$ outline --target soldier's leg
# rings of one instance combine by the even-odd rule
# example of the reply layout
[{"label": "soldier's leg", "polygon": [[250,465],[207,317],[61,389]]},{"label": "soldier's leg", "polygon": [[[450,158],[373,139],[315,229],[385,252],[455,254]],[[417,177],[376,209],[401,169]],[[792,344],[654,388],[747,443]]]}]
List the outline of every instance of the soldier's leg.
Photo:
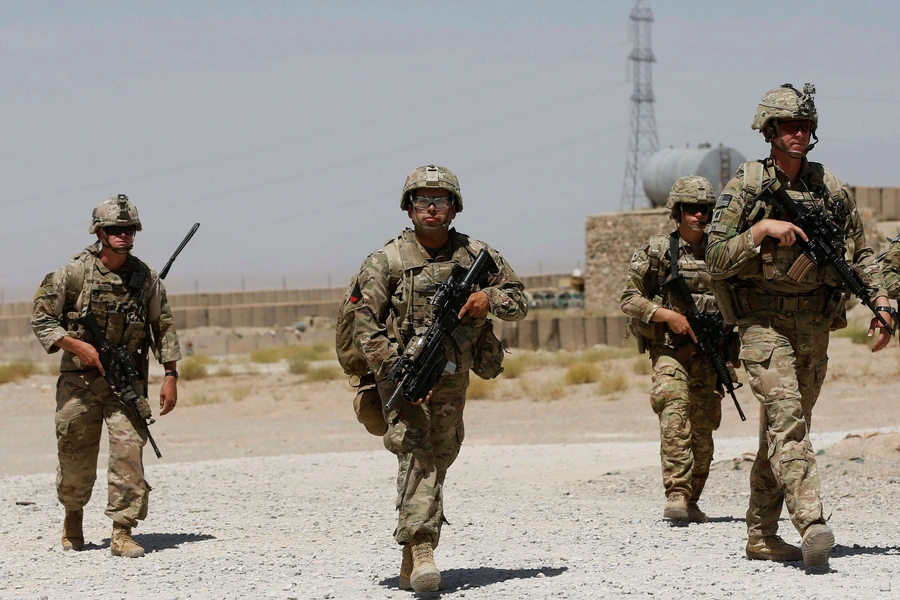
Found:
[{"label": "soldier's leg", "polygon": [[440,531],[444,519],[442,505],[444,481],[447,471],[458,456],[464,437],[463,411],[470,374],[468,371],[444,378],[430,403],[431,407],[431,436],[440,500],[440,516],[437,533],[434,537],[434,548],[439,543]]},{"label": "soldier's leg", "polygon": [[133,527],[147,516],[150,487],[144,478],[144,469],[142,459],[143,448],[147,441],[145,436],[138,432],[131,419],[130,410],[109,393],[104,399],[104,416],[106,421],[109,442],[108,493],[108,504],[105,514],[115,522],[126,527]]},{"label": "soldier's leg", "polygon": [[[796,368],[796,354],[791,340],[767,326],[751,326],[743,332],[741,358],[748,357],[745,362],[753,392],[764,403],[766,419],[766,453],[776,489],[769,488],[772,480],[765,469],[755,467],[751,474],[751,500],[748,512],[748,531],[763,530],[774,527],[778,517],[773,514],[781,507],[778,495],[782,493],[793,523],[802,533],[810,523],[821,519],[821,504],[819,500],[819,481],[802,406]],[[757,360],[767,352],[771,355],[768,360]]]},{"label": "soldier's leg", "polygon": [[55,419],[58,450],[57,491],[59,500],[68,511],[78,510],[84,507],[89,501],[96,478],[98,454],[102,428],[102,409],[100,400],[82,385],[78,385],[77,377],[70,374],[62,374],[57,383],[57,406]]},{"label": "soldier's leg", "polygon": [[691,377],[689,386],[690,394],[691,447],[694,461],[692,470],[690,502],[697,503],[705,487],[714,453],[713,431],[717,430],[720,425],[722,417],[722,396],[716,387],[716,374],[705,357],[695,357],[690,373]]},{"label": "soldier's leg", "polygon": [[680,494],[687,503],[691,495],[691,479],[694,459],[691,450],[691,424],[689,416],[689,400],[688,375],[685,369],[670,353],[663,352],[653,356],[653,383],[651,393],[651,406],[659,418],[660,430],[660,451],[663,482],[667,499]]}]

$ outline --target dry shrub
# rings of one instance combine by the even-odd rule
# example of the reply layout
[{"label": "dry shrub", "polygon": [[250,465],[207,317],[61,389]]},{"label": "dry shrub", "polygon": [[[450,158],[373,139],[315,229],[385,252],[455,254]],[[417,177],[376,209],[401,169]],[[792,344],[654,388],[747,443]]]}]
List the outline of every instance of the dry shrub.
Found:
[{"label": "dry shrub", "polygon": [[28,377],[35,372],[35,368],[32,363],[23,361],[18,361],[8,364],[0,365],[0,384],[12,382]]},{"label": "dry shrub", "polygon": [[521,377],[525,372],[529,366],[531,361],[531,355],[521,353],[517,353],[505,358],[503,362],[503,371],[502,375],[506,378],[511,379],[515,379]]},{"label": "dry shrub", "polygon": [[598,362],[623,358],[628,358],[636,353],[636,348],[629,345],[621,347],[599,346],[587,350],[582,353],[581,360],[585,362]]},{"label": "dry shrub", "polygon": [[652,366],[651,362],[647,357],[639,356],[635,358],[632,364],[632,370],[635,374],[640,375],[648,375],[652,374]]},{"label": "dry shrub", "polygon": [[179,374],[181,378],[188,381],[191,380],[202,379],[208,376],[207,366],[201,361],[195,360],[195,355],[182,360],[178,365]]},{"label": "dry shrub", "polygon": [[288,371],[292,374],[298,375],[307,373],[310,367],[310,363],[308,359],[298,356],[296,356],[289,359],[288,364]]},{"label": "dry shrub", "polygon": [[188,407],[220,403],[224,401],[222,397],[216,394],[210,393],[201,393],[197,394],[187,394],[179,398],[180,404]]},{"label": "dry shrub", "polygon": [[188,357],[199,364],[207,366],[214,364],[218,361],[205,352],[195,352],[194,354]]},{"label": "dry shrub", "polygon": [[542,401],[546,402],[561,399],[565,394],[565,386],[558,380],[552,379],[548,379],[540,381],[535,381],[525,378],[519,379],[519,385],[525,397],[535,401]]},{"label": "dry shrub", "polygon": [[599,375],[599,370],[595,364],[583,362],[576,362],[568,367],[565,374],[565,381],[571,385],[590,383],[597,382]]},{"label": "dry shrub", "polygon": [[278,362],[284,358],[286,346],[271,346],[269,347],[257,348],[250,352],[250,358],[252,362],[265,364]]},{"label": "dry shrub", "polygon": [[553,361],[553,365],[559,367],[566,368],[578,362],[579,358],[578,354],[572,353],[565,350],[559,350],[556,354]]},{"label": "dry shrub", "polygon": [[337,379],[343,375],[343,373],[338,367],[332,366],[322,366],[318,367],[313,367],[309,368],[306,374],[306,381],[308,382],[329,381]]},{"label": "dry shrub", "polygon": [[221,377],[230,377],[234,375],[230,367],[226,365],[222,365],[217,368],[215,375]]},{"label": "dry shrub", "polygon": [[493,393],[497,385],[497,379],[487,380],[482,379],[474,375],[470,380],[465,397],[470,400],[479,400],[489,398]]},{"label": "dry shrub", "polygon": [[625,375],[618,371],[605,371],[600,377],[597,387],[597,393],[604,396],[627,390],[628,386],[628,381]]},{"label": "dry shrub", "polygon": [[836,337],[844,337],[849,338],[855,344],[863,344],[871,346],[874,345],[875,336],[869,337],[867,327],[856,325],[852,325],[834,332],[831,334]]},{"label": "dry shrub", "polygon": [[242,401],[247,398],[251,391],[252,391],[252,387],[249,385],[238,385],[231,388],[230,393],[231,397],[238,402]]},{"label": "dry shrub", "polygon": [[251,361],[257,363],[272,363],[284,360],[291,360],[297,358],[301,358],[310,361],[334,359],[336,357],[333,344],[329,344],[326,342],[318,342],[312,345],[270,346],[253,350],[250,354]]}]

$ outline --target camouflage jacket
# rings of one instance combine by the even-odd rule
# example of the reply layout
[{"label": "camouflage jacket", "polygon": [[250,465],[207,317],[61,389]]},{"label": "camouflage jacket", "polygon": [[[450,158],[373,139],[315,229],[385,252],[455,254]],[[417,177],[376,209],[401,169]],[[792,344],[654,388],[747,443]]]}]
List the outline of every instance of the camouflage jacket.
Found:
[{"label": "camouflage jacket", "polygon": [[[629,316],[645,324],[651,324],[651,317],[661,306],[687,316],[689,309],[665,289],[659,286],[670,276],[671,260],[670,235],[657,235],[652,237],[646,245],[634,253],[629,266],[626,284],[621,297],[621,309]],[[679,237],[678,272],[688,280],[694,301],[701,312],[718,312],[715,299],[709,287],[708,276],[706,272],[705,253],[709,237],[704,235],[700,249],[696,254],[684,239]],[[692,342],[688,335],[676,335],[663,323],[654,324],[662,330],[664,336],[654,336],[655,342],[675,349]]]},{"label": "camouflage jacket", "polygon": [[[37,338],[49,354],[60,350],[56,342],[67,335],[93,342],[77,321],[87,310],[85,303],[89,299],[90,307],[110,343],[124,346],[137,365],[137,356],[149,329],[153,342],[151,346],[160,363],[181,360],[181,355],[171,312],[162,280],[156,280],[156,272],[130,253],[123,268],[114,274],[99,261],[99,243],[91,246],[73,257],[67,265],[47,275],[35,295],[31,324]],[[69,352],[63,352],[60,369],[64,371],[84,370],[77,357]],[[141,297],[145,298],[143,307],[138,304]],[[155,280],[157,285],[149,289]]]},{"label": "camouflage jacket", "polygon": [[900,242],[892,242],[889,247],[881,263],[881,267],[889,297],[896,300],[900,294]]},{"label": "camouflage jacket", "polygon": [[[357,280],[359,299],[353,308],[352,335],[354,342],[367,361],[377,379],[382,379],[400,353],[400,343],[405,344],[414,336],[423,333],[433,320],[433,307],[429,301],[441,283],[449,277],[454,263],[469,268],[474,261],[473,248],[486,247],[499,268],[499,272],[489,280],[489,287],[483,288],[489,297],[490,313],[503,320],[519,320],[527,315],[527,307],[523,284],[500,254],[491,248],[451,229],[448,243],[434,257],[417,241],[412,229],[406,229],[401,235],[370,255],[362,264]],[[472,345],[484,327],[486,319],[465,317],[453,338],[444,340],[448,359],[456,365],[458,370],[468,370],[473,366]],[[386,246],[396,244],[402,264],[392,268]]]},{"label": "camouflage jacket", "polygon": [[[799,282],[787,277],[787,271],[802,253],[797,245],[781,248],[773,238],[768,237],[758,246],[753,245],[751,226],[764,218],[785,219],[765,203],[753,201],[767,175],[763,172],[759,160],[742,164],[720,195],[708,230],[710,234],[706,258],[710,275],[715,279],[728,279],[734,291],[740,294],[742,289],[753,288],[769,296],[808,296],[821,292],[832,292],[845,286],[830,266],[813,266]],[[776,167],[776,176],[792,198],[808,206],[821,206],[845,232],[847,241],[846,256],[866,283],[873,298],[886,294],[883,278],[866,239],[862,222],[855,202],[832,173],[822,165],[804,160],[798,181],[791,185],[783,171]]]}]

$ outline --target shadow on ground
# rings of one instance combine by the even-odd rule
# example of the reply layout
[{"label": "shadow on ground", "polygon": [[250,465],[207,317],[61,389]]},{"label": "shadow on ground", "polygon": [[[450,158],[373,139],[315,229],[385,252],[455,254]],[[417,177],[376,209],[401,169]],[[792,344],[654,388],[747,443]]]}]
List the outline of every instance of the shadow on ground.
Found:
[{"label": "shadow on ground", "polygon": [[[176,548],[184,544],[192,543],[216,539],[214,535],[204,534],[176,533],[150,533],[146,534],[133,534],[134,541],[143,547],[147,553],[151,552],[167,550]],[[109,547],[110,539],[105,539],[102,547]]]},{"label": "shadow on ground", "polygon": [[[567,571],[567,567],[555,568],[531,569],[501,569],[489,567],[482,567],[471,569],[456,569],[442,570],[441,573],[445,587],[440,592],[448,592],[478,588],[515,579],[525,579],[541,577],[556,577]],[[392,577],[381,581],[380,585],[390,588],[399,588],[399,577]]]}]

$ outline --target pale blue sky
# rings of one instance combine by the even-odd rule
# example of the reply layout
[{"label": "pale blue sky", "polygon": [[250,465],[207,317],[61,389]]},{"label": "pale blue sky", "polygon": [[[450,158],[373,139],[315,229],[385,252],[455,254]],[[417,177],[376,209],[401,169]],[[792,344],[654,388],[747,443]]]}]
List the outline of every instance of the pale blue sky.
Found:
[{"label": "pale blue sky", "polygon": [[[617,210],[622,185],[631,84],[627,79],[629,1],[295,2],[181,2],[3,2],[0,6],[0,111],[4,114],[0,243],[5,260],[0,269],[0,289],[7,300],[29,298],[42,276],[92,241],[86,231],[91,209],[105,197],[126,192],[137,204],[146,228],[136,239],[136,255],[160,268],[194,220],[203,225],[168,277],[171,291],[232,289],[280,287],[283,276],[290,287],[344,285],[365,256],[409,223],[398,205],[402,181],[415,166],[433,162],[447,166],[459,175],[467,207],[454,225],[502,251],[520,274],[567,271],[583,263],[584,216]],[[754,2],[750,13],[745,3],[656,0],[654,29],[656,114],[661,146],[722,142],[753,158],[767,152],[760,136],[749,127],[756,103],[766,90],[785,82],[817,84],[821,142],[811,157],[829,165],[843,181],[858,185],[900,185],[895,157],[900,135],[900,45],[894,32],[900,10],[891,2]]]}]

